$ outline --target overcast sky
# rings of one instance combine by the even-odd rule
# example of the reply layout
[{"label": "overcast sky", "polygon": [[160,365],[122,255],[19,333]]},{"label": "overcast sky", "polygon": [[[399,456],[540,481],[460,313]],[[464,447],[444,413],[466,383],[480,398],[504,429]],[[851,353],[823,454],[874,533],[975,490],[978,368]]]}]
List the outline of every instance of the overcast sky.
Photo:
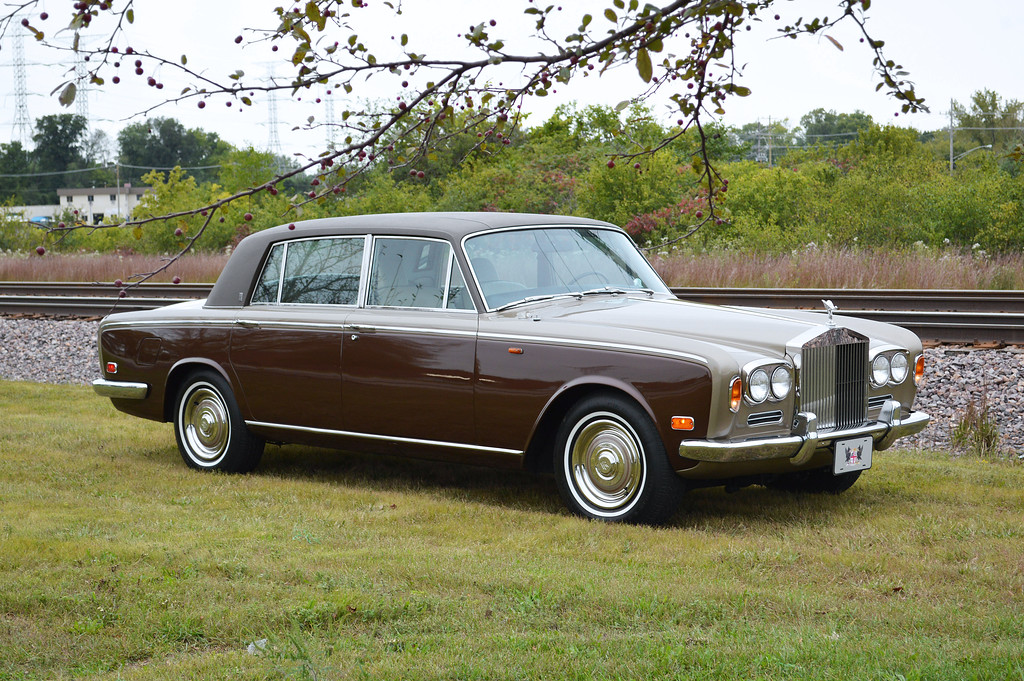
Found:
[{"label": "overcast sky", "polygon": [[[1014,0],[874,0],[869,15],[872,35],[886,41],[888,56],[904,66],[932,113],[894,116],[900,104],[876,90],[870,51],[858,42],[853,23],[829,33],[846,49],[840,51],[824,38],[772,39],[779,24],[766,15],[764,24],[738,37],[737,62],[746,65],[740,82],[753,90],[750,97],[729,99],[724,124],[739,126],[749,122],[787,119],[791,128],[810,110],[820,107],[841,113],[862,110],[878,121],[929,130],[946,127],[951,98],[965,103],[974,91],[989,87],[1008,99],[1024,99],[1024,77],[1021,73],[1024,5]],[[132,29],[132,44],[171,57],[188,54],[189,66],[223,78],[238,67],[250,74],[288,74],[287,48],[274,54],[267,43],[248,43],[254,35],[240,28],[273,27],[275,0],[174,0],[135,0],[136,21]],[[411,49],[434,56],[450,54],[464,43],[456,36],[476,21],[498,20],[492,35],[501,35],[509,46],[525,39],[532,23],[519,13],[526,4],[455,0],[404,0],[405,16],[396,24],[369,13],[363,38],[375,45],[388,44],[392,35],[409,32]],[[162,92],[148,87],[123,63],[119,86],[110,83],[87,94],[91,124],[115,138],[119,128],[138,119],[130,116],[179,91],[185,83],[169,69],[152,73],[168,83]],[[237,103],[229,109],[220,100],[199,111],[194,100],[158,108],[148,115],[176,117],[187,126],[214,131],[236,146],[267,148],[271,137],[268,105],[257,98],[257,104],[240,113]],[[559,103],[571,102],[613,105],[637,91],[640,82],[633,68],[580,82],[528,105],[531,125],[543,121]],[[30,118],[64,111],[50,93],[66,76],[68,55],[41,50],[29,35],[25,39]],[[278,135],[283,153],[316,153],[326,140],[324,131],[292,131],[311,115],[322,121],[326,116],[325,105],[313,102],[318,93],[305,93],[302,101],[278,99]],[[0,104],[4,112],[0,141],[9,141],[14,136],[14,44],[8,35],[0,53]],[[805,17],[839,14],[833,0],[780,0],[776,6],[783,23]],[[65,0],[42,0],[32,17],[53,38],[68,4]],[[573,24],[587,11],[598,17],[611,1],[564,0],[563,16]],[[395,97],[395,82],[381,78],[363,87],[362,96],[380,99]],[[36,18],[43,9],[52,15],[45,23]],[[241,46],[233,42],[239,32],[247,37]]]}]

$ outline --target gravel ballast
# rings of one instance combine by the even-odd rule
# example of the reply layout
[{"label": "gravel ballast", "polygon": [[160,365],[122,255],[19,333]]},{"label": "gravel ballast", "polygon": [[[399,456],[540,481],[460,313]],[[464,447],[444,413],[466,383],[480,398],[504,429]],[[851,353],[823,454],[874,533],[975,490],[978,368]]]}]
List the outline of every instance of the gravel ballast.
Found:
[{"label": "gravel ballast", "polygon": [[[978,406],[987,402],[990,418],[998,424],[1003,450],[1016,455],[1024,455],[1024,348],[1017,346],[993,349],[958,346],[941,346],[926,349],[926,378],[914,407],[929,413],[933,420],[926,430],[914,437],[901,440],[899,446],[949,449],[953,430],[972,401]],[[96,341],[97,321],[0,317],[0,379],[63,384],[87,385],[99,375]]]}]

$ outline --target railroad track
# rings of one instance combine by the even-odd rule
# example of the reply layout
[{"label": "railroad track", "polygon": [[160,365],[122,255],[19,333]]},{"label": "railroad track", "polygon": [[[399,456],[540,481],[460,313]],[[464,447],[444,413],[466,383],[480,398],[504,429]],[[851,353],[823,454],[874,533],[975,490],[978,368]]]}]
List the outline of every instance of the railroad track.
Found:
[{"label": "railroad track", "polygon": [[[844,315],[889,322],[912,330],[926,341],[949,343],[973,343],[996,342],[1024,345],[1024,291],[796,289],[732,289],[691,287],[671,289],[676,296],[689,301],[715,304],[786,309],[806,309],[823,311],[822,298],[832,300]],[[144,284],[131,288],[125,298],[118,298],[119,290],[111,285],[41,282],[0,282],[0,314],[12,314],[97,317],[116,311],[151,309],[186,300],[207,297],[212,284]]]}]

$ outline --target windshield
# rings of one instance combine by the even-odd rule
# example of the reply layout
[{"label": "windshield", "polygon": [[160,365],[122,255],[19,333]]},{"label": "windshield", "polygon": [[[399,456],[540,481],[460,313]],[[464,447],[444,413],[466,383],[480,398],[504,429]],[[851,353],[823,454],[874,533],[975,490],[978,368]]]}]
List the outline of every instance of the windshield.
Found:
[{"label": "windshield", "polygon": [[598,291],[619,292],[640,291],[669,292],[664,284],[644,257],[624,233],[608,229],[573,227],[548,227],[486,233],[466,239],[465,251],[488,308],[492,310],[522,301],[561,295]]}]

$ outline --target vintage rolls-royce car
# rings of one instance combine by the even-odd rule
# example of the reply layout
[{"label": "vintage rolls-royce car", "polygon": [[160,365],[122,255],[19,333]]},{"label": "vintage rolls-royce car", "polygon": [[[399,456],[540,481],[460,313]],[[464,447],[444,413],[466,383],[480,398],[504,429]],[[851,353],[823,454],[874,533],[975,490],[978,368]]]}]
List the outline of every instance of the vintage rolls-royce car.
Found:
[{"label": "vintage rolls-royce car", "polygon": [[184,462],[195,469],[246,472],[256,467],[269,440],[554,472],[564,502],[576,514],[603,520],[657,522],[670,516],[687,486],[766,484],[799,491],[845,491],[872,462],[872,454],[925,427],[930,417],[911,409],[924,364],[918,337],[896,326],[811,311],[771,311],[695,304],[676,299],[625,233],[611,224],[573,217],[487,213],[427,213],[336,218],[293,223],[250,235],[235,250],[207,300],[106,316],[99,329],[100,377],[93,389],[130,415],[172,423]]}]

